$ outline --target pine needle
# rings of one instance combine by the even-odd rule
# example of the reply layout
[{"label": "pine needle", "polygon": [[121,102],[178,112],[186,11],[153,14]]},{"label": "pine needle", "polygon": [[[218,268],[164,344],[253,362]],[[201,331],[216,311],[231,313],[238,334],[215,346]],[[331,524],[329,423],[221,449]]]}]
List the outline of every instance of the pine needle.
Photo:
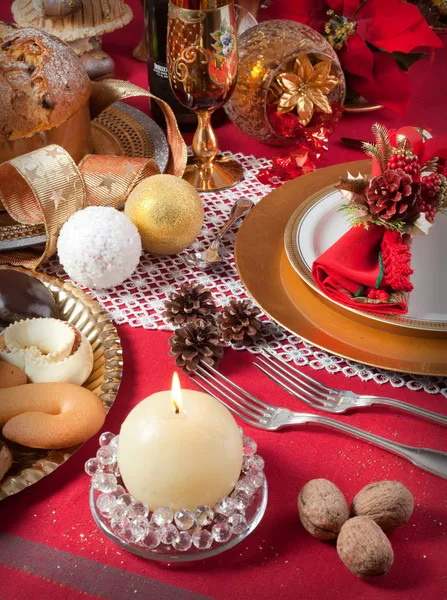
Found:
[{"label": "pine needle", "polygon": [[392,154],[392,148],[389,136],[389,133],[385,126],[376,122],[372,127],[372,131],[375,137],[380,151],[383,158],[383,169],[384,171],[387,167],[388,162]]},{"label": "pine needle", "polygon": [[365,153],[373,159],[377,160],[379,164],[382,173],[384,169],[383,157],[380,148],[375,144],[368,142],[363,142],[362,147]]}]

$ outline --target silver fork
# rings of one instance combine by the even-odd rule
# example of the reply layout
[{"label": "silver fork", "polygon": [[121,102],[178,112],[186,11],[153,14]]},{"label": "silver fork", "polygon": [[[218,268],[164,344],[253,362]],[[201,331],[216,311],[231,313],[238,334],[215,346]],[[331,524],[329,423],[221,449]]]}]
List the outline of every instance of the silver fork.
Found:
[{"label": "silver fork", "polygon": [[247,423],[255,427],[266,430],[275,431],[287,426],[313,423],[338,430],[381,447],[406,459],[418,467],[441,477],[447,479],[447,453],[431,449],[408,446],[376,435],[361,429],[322,415],[300,413],[284,408],[265,403],[232,382],[212,367],[201,364],[196,371],[196,377],[192,378],[198,386],[221,402],[238,417]]},{"label": "silver fork", "polygon": [[389,398],[371,395],[359,395],[347,390],[339,390],[323,385],[306,374],[301,372],[272,353],[267,350],[268,356],[257,356],[254,365],[271,379],[277,383],[292,395],[316,409],[330,413],[340,414],[352,409],[376,405],[382,405],[399,409],[447,426],[447,416],[396,400]]}]

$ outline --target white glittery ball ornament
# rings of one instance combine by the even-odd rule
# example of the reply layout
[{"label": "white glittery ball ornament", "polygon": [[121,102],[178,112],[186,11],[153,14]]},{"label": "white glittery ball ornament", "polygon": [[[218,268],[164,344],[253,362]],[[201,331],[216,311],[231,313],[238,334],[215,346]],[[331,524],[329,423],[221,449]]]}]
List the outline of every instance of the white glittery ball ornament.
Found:
[{"label": "white glittery ball ornament", "polygon": [[57,246],[60,262],[69,276],[80,285],[94,289],[110,288],[120,284],[132,275],[138,265],[142,250],[141,239],[137,228],[128,217],[114,208],[92,206],[74,213],[63,226],[60,232]]}]

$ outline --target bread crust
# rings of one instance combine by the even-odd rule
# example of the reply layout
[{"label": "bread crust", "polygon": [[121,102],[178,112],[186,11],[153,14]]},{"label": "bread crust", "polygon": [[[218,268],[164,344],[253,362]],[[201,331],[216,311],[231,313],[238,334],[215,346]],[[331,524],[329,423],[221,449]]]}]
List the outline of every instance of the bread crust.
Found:
[{"label": "bread crust", "polygon": [[62,41],[45,32],[30,28],[15,28],[11,25],[0,22],[0,142],[30,137],[37,133],[49,130],[60,125],[75,114],[81,106],[88,102],[91,90],[90,81],[74,51]]}]

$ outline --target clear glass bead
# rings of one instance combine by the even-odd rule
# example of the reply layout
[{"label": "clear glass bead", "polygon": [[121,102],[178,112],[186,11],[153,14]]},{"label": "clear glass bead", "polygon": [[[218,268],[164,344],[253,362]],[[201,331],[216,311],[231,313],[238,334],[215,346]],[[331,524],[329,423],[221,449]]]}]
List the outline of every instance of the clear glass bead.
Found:
[{"label": "clear glass bead", "polygon": [[116,459],[114,453],[108,446],[104,446],[99,448],[96,454],[97,459],[105,466],[107,466],[112,465],[115,461]]},{"label": "clear glass bead", "polygon": [[214,518],[214,512],[211,507],[205,505],[201,505],[197,507],[195,513],[195,517],[197,524],[201,527],[205,527],[211,524]]},{"label": "clear glass bead", "polygon": [[142,539],[146,536],[150,529],[149,523],[146,517],[138,516],[131,521],[130,526],[132,530],[136,540],[138,541]]},{"label": "clear glass bead", "polygon": [[85,462],[85,469],[86,473],[90,476],[93,476],[98,473],[103,471],[104,466],[103,465],[97,458],[91,458]]},{"label": "clear glass bead", "polygon": [[238,513],[233,513],[228,519],[228,524],[231,528],[233,534],[239,534],[243,532],[247,529],[247,522],[246,517]]},{"label": "clear glass bead", "polygon": [[194,522],[193,526],[192,527],[188,529],[188,533],[192,536],[195,532],[199,531],[202,528],[196,523],[198,522]]},{"label": "clear glass bead", "polygon": [[250,471],[249,471],[245,479],[249,482],[257,489],[263,486],[266,480],[266,479],[265,475],[263,471],[259,471],[254,470]]},{"label": "clear glass bead", "polygon": [[99,472],[92,476],[92,484],[93,488],[102,492],[107,493],[112,492],[115,488],[117,483],[116,478],[113,474]]},{"label": "clear glass bead", "polygon": [[146,504],[140,501],[133,501],[128,507],[128,514],[129,518],[134,519],[140,517],[146,518],[149,512],[148,508]]},{"label": "clear glass bead", "polygon": [[233,512],[235,507],[233,499],[229,497],[222,497],[215,503],[214,509],[216,513],[221,514],[225,516],[229,516]]},{"label": "clear glass bead", "polygon": [[142,542],[144,546],[150,549],[153,549],[157,547],[160,543],[160,535],[159,530],[150,528],[146,534],[142,539]]},{"label": "clear glass bead", "polygon": [[117,435],[111,440],[109,444],[109,448],[113,451],[115,455],[117,455],[119,439],[119,436]]},{"label": "clear glass bead", "polygon": [[110,518],[114,520],[122,520],[127,517],[127,507],[121,504],[117,503],[116,503],[114,507],[110,509],[109,514]]},{"label": "clear glass bead", "polygon": [[190,549],[192,544],[192,540],[191,536],[188,532],[184,531],[179,531],[172,544],[175,549],[179,551],[183,551],[184,552]]},{"label": "clear glass bead", "polygon": [[99,510],[103,515],[107,515],[111,509],[113,509],[117,502],[116,498],[112,494],[102,493],[96,498],[96,505]]},{"label": "clear glass bead", "polygon": [[175,514],[174,520],[176,525],[179,530],[188,530],[193,526],[195,521],[195,517],[193,512],[187,509],[179,509]]},{"label": "clear glass bead", "polygon": [[250,498],[255,492],[255,487],[251,481],[246,477],[242,478],[244,479],[241,479],[236,483],[235,490],[240,490],[244,491]]},{"label": "clear glass bead", "polygon": [[215,514],[214,522],[219,523],[223,522],[227,522],[228,517],[222,514],[218,513]]},{"label": "clear glass bead", "polygon": [[131,522],[126,518],[124,519],[112,519],[110,523],[110,527],[114,534],[120,537],[122,534],[124,530],[128,525]]},{"label": "clear glass bead", "polygon": [[125,488],[121,485],[117,485],[114,491],[112,492],[116,499],[120,498],[123,494],[127,493],[126,492]]},{"label": "clear glass bead", "polygon": [[212,528],[212,534],[215,541],[219,543],[225,543],[230,539],[232,534],[232,530],[231,526],[227,523],[221,522],[223,523],[216,523]]},{"label": "clear glass bead", "polygon": [[154,524],[159,527],[161,527],[172,522],[174,516],[172,511],[169,507],[165,506],[164,507],[160,507],[155,510],[150,521]]},{"label": "clear glass bead", "polygon": [[116,463],[115,469],[114,467],[113,473],[117,478],[118,480],[121,476],[121,473],[118,465]]},{"label": "clear glass bead", "polygon": [[257,448],[257,443],[251,438],[247,436],[243,436],[243,452],[245,456],[251,456],[255,454],[256,454]]},{"label": "clear glass bead", "polygon": [[241,490],[236,490],[230,495],[235,504],[235,509],[244,511],[250,504],[251,498],[245,491]]},{"label": "clear glass bead", "polygon": [[99,438],[99,442],[100,446],[108,446],[112,440],[112,439],[116,438],[114,434],[110,432],[103,432]]},{"label": "clear glass bead", "polygon": [[192,542],[194,546],[200,550],[205,550],[209,549],[212,545],[214,540],[213,535],[210,531],[205,529],[197,531],[193,534],[192,538]]},{"label": "clear glass bead", "polygon": [[133,497],[130,493],[126,492],[125,493],[121,495],[118,499],[118,503],[126,507],[127,508],[135,501]]},{"label": "clear glass bead", "polygon": [[124,540],[128,542],[134,543],[134,542],[138,541],[138,539],[132,527],[132,522],[129,522],[123,529],[122,534],[121,532],[120,537]]},{"label": "clear glass bead", "polygon": [[255,455],[247,457],[246,458],[245,463],[247,466],[247,470],[253,470],[263,471],[265,464],[265,463],[264,459],[260,456],[255,454]]},{"label": "clear glass bead", "polygon": [[170,524],[166,524],[160,528],[160,540],[163,544],[168,545],[172,545],[178,533],[177,529],[174,525]]}]

